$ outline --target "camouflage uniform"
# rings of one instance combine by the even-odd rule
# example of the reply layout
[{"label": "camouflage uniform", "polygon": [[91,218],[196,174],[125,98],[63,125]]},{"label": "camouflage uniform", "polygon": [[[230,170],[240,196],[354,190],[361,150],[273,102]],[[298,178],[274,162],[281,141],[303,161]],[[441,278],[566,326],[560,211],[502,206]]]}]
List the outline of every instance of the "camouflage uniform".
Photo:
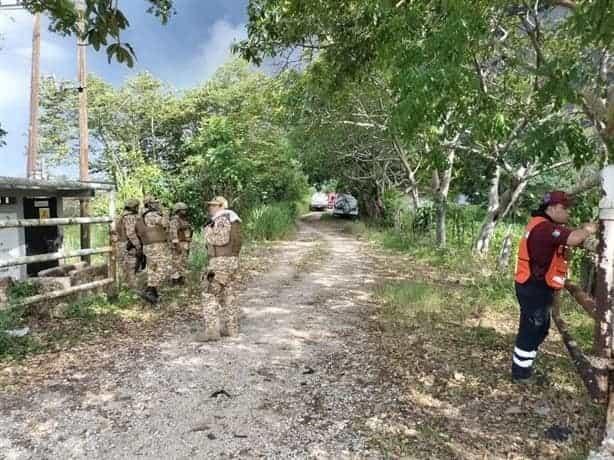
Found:
[{"label": "camouflage uniform", "polygon": [[117,224],[123,226],[123,231],[128,241],[118,241],[118,247],[119,257],[123,273],[123,278],[127,286],[133,289],[136,287],[137,254],[141,249],[141,242],[136,232],[136,224],[138,219],[138,215],[131,212],[125,211]]},{"label": "camouflage uniform", "polygon": [[192,228],[188,221],[180,216],[176,214],[171,218],[169,232],[172,245],[171,251],[172,255],[172,271],[171,280],[180,280],[184,278],[187,272],[187,267],[189,254],[189,250],[192,234]]},{"label": "camouflage uniform", "polygon": [[[170,256],[167,242],[158,242],[143,245],[143,249],[147,262],[146,266],[147,282],[147,286],[157,288],[167,279],[170,265]],[[167,218],[157,211],[149,211],[144,214],[143,219],[146,226],[151,227],[160,226],[168,230],[169,223]]]},{"label": "camouflage uniform", "polygon": [[236,214],[225,211],[213,219],[213,224],[205,227],[205,236],[210,254],[208,266],[201,276],[203,312],[205,324],[205,335],[207,340],[219,340],[220,335],[235,336],[239,334],[239,309],[235,301],[235,288],[234,284],[239,266],[239,259],[238,255],[210,257],[215,248],[229,245],[231,241],[232,215],[239,219]]}]

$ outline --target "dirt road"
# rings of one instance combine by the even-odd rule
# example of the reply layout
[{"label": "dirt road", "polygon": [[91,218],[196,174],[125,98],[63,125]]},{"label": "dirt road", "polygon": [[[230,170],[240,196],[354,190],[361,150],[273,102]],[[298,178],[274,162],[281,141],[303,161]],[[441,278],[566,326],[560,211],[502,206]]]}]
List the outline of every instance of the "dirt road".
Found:
[{"label": "dirt road", "polygon": [[205,344],[196,342],[198,323],[179,324],[159,342],[137,353],[127,350],[109,358],[112,364],[89,376],[75,368],[70,378],[0,399],[0,457],[10,459],[47,458],[100,458],[109,459],[142,458],[378,458],[383,454],[371,450],[365,430],[371,416],[385,414],[387,407],[395,405],[397,392],[373,362],[376,352],[369,333],[372,311],[372,260],[362,243],[326,225],[308,221],[301,224],[296,240],[280,244],[273,254],[273,269],[254,278],[239,297],[243,315],[241,337]]}]

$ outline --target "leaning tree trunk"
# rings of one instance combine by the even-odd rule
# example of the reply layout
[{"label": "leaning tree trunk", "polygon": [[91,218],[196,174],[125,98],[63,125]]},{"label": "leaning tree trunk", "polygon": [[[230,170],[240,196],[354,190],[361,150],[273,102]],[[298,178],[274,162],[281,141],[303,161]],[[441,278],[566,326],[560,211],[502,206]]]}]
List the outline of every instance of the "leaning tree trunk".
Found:
[{"label": "leaning tree trunk", "polygon": [[407,191],[410,195],[414,209],[418,209],[419,205],[419,193],[416,178],[416,172],[418,171],[419,167],[412,168],[407,151],[395,135],[393,138],[393,146],[405,170],[409,186]]},{"label": "leaning tree trunk", "polygon": [[474,246],[476,253],[484,255],[488,252],[500,210],[499,188],[501,175],[501,168],[499,165],[495,165],[494,171],[490,183],[488,195],[488,206],[487,213],[480,229],[479,234]]},{"label": "leaning tree trunk", "polygon": [[508,271],[512,250],[512,230],[510,226],[504,238],[502,246],[498,259],[498,267],[500,272],[504,273]]},{"label": "leaning tree trunk", "polygon": [[474,252],[481,255],[486,255],[489,251],[493,236],[497,226],[509,213],[515,205],[527,186],[530,175],[530,168],[521,167],[515,174],[510,188],[500,195],[499,192],[501,176],[501,167],[497,165],[493,173],[489,190],[489,203],[487,212],[474,245]]},{"label": "leaning tree trunk", "polygon": [[[614,322],[612,318],[614,306],[614,166],[608,166],[602,172],[601,180],[602,180],[603,197],[600,203],[600,227],[601,233],[600,252],[596,283],[596,291],[595,298],[597,318],[597,326],[602,333],[599,346],[606,358],[611,360],[614,355],[614,342],[612,338],[614,334]],[[592,453],[590,458],[597,459],[614,458],[614,373],[611,369],[609,377],[609,404],[607,414],[605,438],[599,452]]]},{"label": "leaning tree trunk", "polygon": [[447,166],[440,178],[437,171],[436,190],[436,243],[439,248],[445,248],[447,243],[446,238],[446,220],[448,199],[448,195],[452,178],[452,174],[455,157],[455,151],[451,148],[447,157]]},{"label": "leaning tree trunk", "polygon": [[412,202],[413,207],[415,210],[419,208],[420,203],[419,192],[417,185],[413,184],[409,191],[409,192]]}]

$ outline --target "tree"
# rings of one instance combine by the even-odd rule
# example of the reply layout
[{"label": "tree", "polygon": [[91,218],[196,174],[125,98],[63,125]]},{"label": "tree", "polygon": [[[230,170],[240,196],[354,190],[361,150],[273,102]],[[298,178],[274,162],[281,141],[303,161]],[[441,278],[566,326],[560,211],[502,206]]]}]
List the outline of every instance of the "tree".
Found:
[{"label": "tree", "polygon": [[[235,209],[243,210],[267,201],[294,201],[300,198],[305,189],[306,185],[295,151],[287,140],[282,103],[285,92],[285,82],[283,77],[274,79],[250,69],[247,63],[241,60],[234,60],[221,67],[209,82],[189,92],[183,102],[187,111],[194,114],[199,122],[184,146],[184,159],[177,165],[181,172],[181,176],[176,176],[177,195],[186,202],[202,202],[203,198],[221,194],[227,197]],[[198,213],[198,219],[204,221],[205,217],[202,208]]]},{"label": "tree", "polygon": [[[121,33],[129,27],[129,20],[119,8],[116,1],[108,0],[82,0],[85,6],[84,17],[87,28],[85,39],[97,52],[101,47],[105,47],[109,60],[115,59],[132,67],[136,56],[135,52],[131,45],[121,40]],[[23,0],[23,6],[32,13],[47,13],[51,21],[50,30],[63,35],[80,35],[79,26],[80,14],[78,10],[78,1],[68,0]],[[172,0],[145,0],[148,5],[147,12],[156,15],[164,25],[174,12]]]},{"label": "tree", "polygon": [[[153,78],[150,74],[144,73],[136,76],[117,89],[92,74],[89,79],[89,120],[91,160],[91,173],[105,175],[116,182],[121,195],[141,196],[153,190],[147,188],[162,180],[162,171],[174,167],[175,159],[182,148],[184,129],[180,123],[182,114],[178,99],[168,87]],[[78,142],[77,94],[70,81],[57,81],[52,76],[42,80],[41,103],[41,155],[52,165],[75,165],[78,160]]]},{"label": "tree", "polygon": [[294,83],[294,94],[287,103],[292,121],[292,139],[301,155],[302,161],[313,182],[324,182],[331,179],[341,179],[340,185],[360,197],[364,209],[371,215],[381,213],[379,202],[386,191],[392,187],[401,189],[411,197],[415,208],[419,203],[418,173],[422,168],[415,151],[407,147],[402,139],[392,116],[395,96],[382,74],[366,75],[358,81],[346,84],[341,88],[334,89],[334,79],[326,80],[326,75],[331,75],[324,61],[319,61],[304,72],[296,75]]},{"label": "tree", "polygon": [[[195,223],[204,223],[203,198],[219,194],[227,195],[236,209],[243,210],[269,200],[294,201],[300,197],[306,184],[294,150],[287,139],[281,102],[286,90],[284,78],[273,79],[259,72],[253,72],[245,62],[237,60],[223,66],[209,82],[184,93],[177,93],[147,73],[139,74],[117,89],[94,75],[89,79],[91,169],[93,173],[110,178],[117,183],[121,199],[154,193],[167,204],[179,200],[190,204]],[[78,137],[76,93],[69,83],[45,77],[41,87],[41,154],[51,164],[67,166],[77,163]]]}]

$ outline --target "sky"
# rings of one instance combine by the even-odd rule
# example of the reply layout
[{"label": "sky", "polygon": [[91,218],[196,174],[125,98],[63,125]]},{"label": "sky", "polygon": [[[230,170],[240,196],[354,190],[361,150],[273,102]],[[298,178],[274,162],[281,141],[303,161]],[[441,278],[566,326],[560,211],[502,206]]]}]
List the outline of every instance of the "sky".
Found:
[{"label": "sky", "polygon": [[[130,27],[121,38],[135,47],[137,62],[132,69],[115,62],[109,64],[104,49],[99,52],[89,49],[87,59],[88,71],[96,74],[117,86],[134,74],[146,71],[180,89],[192,86],[209,78],[230,56],[229,48],[232,42],[245,37],[246,9],[247,0],[176,0],[176,13],[164,27],[154,16],[146,13],[147,2],[143,0],[120,0],[119,5],[130,21]],[[33,17],[24,11],[0,11],[0,124],[8,133],[5,146],[0,147],[0,176],[25,176],[25,171],[28,121]],[[76,37],[62,37],[47,31],[48,21],[43,17],[41,44],[41,75],[52,74],[61,79],[76,79]]]}]

